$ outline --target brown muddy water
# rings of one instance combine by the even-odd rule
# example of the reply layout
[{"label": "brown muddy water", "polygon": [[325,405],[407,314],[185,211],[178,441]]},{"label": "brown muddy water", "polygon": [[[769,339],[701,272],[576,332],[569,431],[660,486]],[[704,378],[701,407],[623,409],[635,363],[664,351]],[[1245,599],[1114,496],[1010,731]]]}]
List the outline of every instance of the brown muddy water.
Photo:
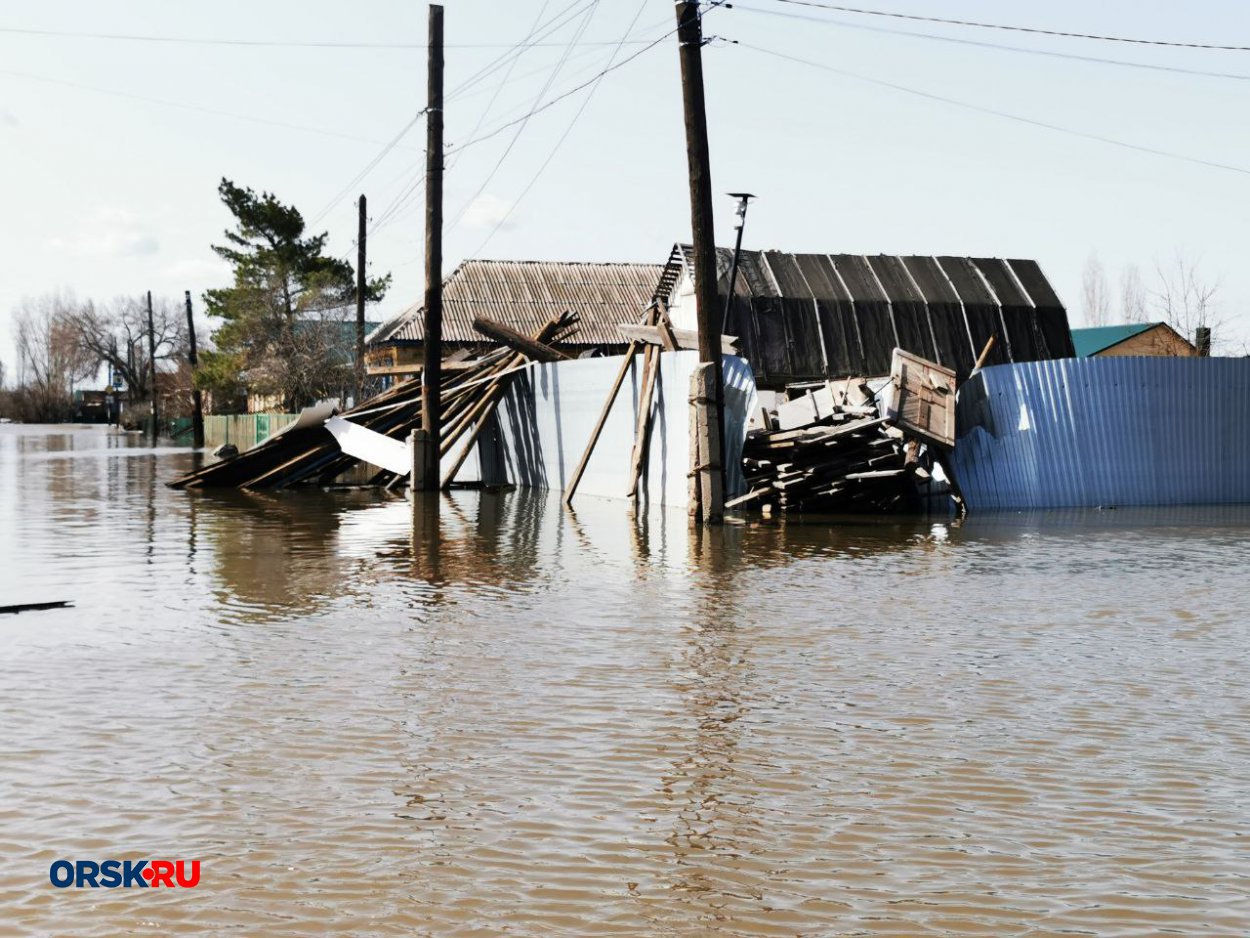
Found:
[{"label": "brown muddy water", "polygon": [[[1250,510],[1194,509],[980,518],[961,526],[917,522],[729,527],[692,540],[679,513],[634,521],[624,504],[585,498],[572,515],[547,496],[455,494],[421,517],[416,542],[407,501],[370,494],[213,495],[170,492],[162,483],[191,465],[191,454],[104,431],[0,427],[0,603],[68,599],[73,609],[0,616],[0,935],[158,934],[527,936],[1242,935],[1250,932],[1250,719],[1245,604],[1250,573]],[[203,875],[196,889],[54,889],[48,877],[55,859],[199,858]]]}]

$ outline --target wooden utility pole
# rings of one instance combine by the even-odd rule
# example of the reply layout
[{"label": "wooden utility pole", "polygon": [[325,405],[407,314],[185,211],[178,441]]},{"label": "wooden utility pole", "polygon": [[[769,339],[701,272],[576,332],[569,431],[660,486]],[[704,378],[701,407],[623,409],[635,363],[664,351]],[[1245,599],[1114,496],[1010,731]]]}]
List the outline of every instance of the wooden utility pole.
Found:
[{"label": "wooden utility pole", "polygon": [[442,273],[443,105],[443,7],[432,3],[429,7],[428,39],[426,199],[425,228],[425,300],[421,430],[422,439],[417,443],[426,468],[419,479],[414,473],[413,489],[420,483],[426,489],[438,490],[439,485],[439,442],[441,437],[440,392],[442,348]]},{"label": "wooden utility pole", "polygon": [[361,404],[365,379],[365,301],[366,279],[366,225],[367,221],[366,196],[361,193],[359,200],[357,254],[356,313],[356,341],[354,393],[354,404]]},{"label": "wooden utility pole", "polygon": [[724,494],[720,433],[723,402],[723,382],[721,362],[721,333],[717,302],[717,286],[710,165],[701,57],[702,35],[697,0],[678,0],[676,7],[691,206],[696,314],[701,373],[706,372],[706,380],[695,379],[699,390],[691,397],[697,409],[705,409],[704,419],[696,421],[696,432],[707,438],[699,440],[698,450],[702,455],[692,469],[701,479],[701,518],[707,524],[722,522]]},{"label": "wooden utility pole", "polygon": [[188,358],[191,369],[193,413],[193,446],[198,449],[205,446],[202,398],[202,394],[195,382],[198,363],[198,354],[192,306],[191,291],[185,291],[185,302],[188,331]]},{"label": "wooden utility pole", "polygon": [[151,375],[151,407],[152,429],[152,439],[153,445],[158,437],[158,422],[159,418],[157,396],[156,357],[156,351],[152,297],[151,291],[147,291],[147,298],[148,340]]}]

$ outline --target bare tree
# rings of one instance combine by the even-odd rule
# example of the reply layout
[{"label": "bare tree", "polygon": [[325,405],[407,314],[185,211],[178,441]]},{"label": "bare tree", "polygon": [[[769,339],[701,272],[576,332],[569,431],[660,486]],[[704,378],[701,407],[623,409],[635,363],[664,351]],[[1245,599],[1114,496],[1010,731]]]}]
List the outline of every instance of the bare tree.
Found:
[{"label": "bare tree", "polygon": [[1090,253],[1085,265],[1082,280],[1082,310],[1084,320],[1087,326],[1098,326],[1107,324],[1110,318],[1110,294],[1104,269],[1096,253]]},{"label": "bare tree", "polygon": [[1152,309],[1156,317],[1166,322],[1189,341],[1194,342],[1198,328],[1210,328],[1213,338],[1217,336],[1223,323],[1217,312],[1216,299],[1220,286],[1219,280],[1209,281],[1200,271],[1197,262],[1189,260],[1178,250],[1168,264],[1155,262],[1156,286],[1150,295]]},{"label": "bare tree", "polygon": [[76,303],[72,295],[55,293],[32,299],[24,299],[14,313],[14,337],[17,349],[17,380],[25,402],[24,419],[50,421],[66,419],[72,411],[74,385],[96,374],[99,361],[78,343],[72,321]]},{"label": "bare tree", "polygon": [[[146,399],[151,385],[152,372],[147,335],[148,329],[146,298],[124,296],[99,306],[89,301],[78,305],[70,320],[80,347],[97,360],[104,363],[126,383],[131,403]],[[157,362],[185,359],[187,344],[185,314],[177,301],[164,298],[153,298],[153,324]]]},{"label": "bare tree", "polygon": [[1140,268],[1135,264],[1130,264],[1122,270],[1120,278],[1121,312],[1122,320],[1127,323],[1142,323],[1147,321],[1147,291],[1141,275]]}]

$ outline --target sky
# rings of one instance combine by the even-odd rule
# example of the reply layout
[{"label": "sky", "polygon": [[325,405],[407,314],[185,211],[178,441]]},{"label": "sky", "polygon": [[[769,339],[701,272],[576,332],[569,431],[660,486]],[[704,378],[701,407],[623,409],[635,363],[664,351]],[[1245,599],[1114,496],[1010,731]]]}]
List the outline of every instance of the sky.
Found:
[{"label": "sky", "polygon": [[[754,192],[743,246],[801,252],[940,254],[1033,258],[1040,263],[1079,326],[1082,268],[1095,252],[1113,283],[1133,263],[1151,287],[1155,267],[1182,253],[1217,290],[1226,349],[1250,342],[1250,272],[1245,265],[1250,191],[1250,53],[1059,37],[839,12],[775,0],[744,0],[706,12],[704,62],[718,242],[733,243],[733,190]],[[301,209],[312,232],[329,231],[329,251],[355,260],[356,198],[368,197],[370,274],[393,273],[393,287],[368,318],[385,319],[418,300],[423,289],[423,199],[425,71],[426,5],[379,0],[351,5],[325,0],[218,0],[212,4],[174,4],[158,0],[66,0],[37,4],[2,0],[0,17],[0,358],[14,375],[11,312],[26,298],[61,289],[99,300],[150,290],[170,297],[229,284],[229,271],[210,249],[232,221],[215,191],[222,176]],[[446,88],[445,272],[465,257],[662,263],[690,226],[677,48],[670,0],[450,0],[445,4]],[[863,9],[1180,43],[1250,46],[1250,5],[1230,2],[907,0],[858,0]]]}]

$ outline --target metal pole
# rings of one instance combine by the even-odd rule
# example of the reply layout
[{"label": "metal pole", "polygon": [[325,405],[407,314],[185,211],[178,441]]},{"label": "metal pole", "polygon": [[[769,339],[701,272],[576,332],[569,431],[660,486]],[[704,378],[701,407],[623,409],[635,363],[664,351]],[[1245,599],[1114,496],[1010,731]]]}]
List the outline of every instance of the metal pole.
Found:
[{"label": "metal pole", "polygon": [[355,374],[353,392],[353,404],[361,403],[365,377],[365,301],[366,279],[366,196],[362,193],[359,198],[357,275],[356,294],[356,339]]},{"label": "metal pole", "polygon": [[718,418],[722,405],[721,332],[716,327],[717,286],[709,151],[707,135],[704,87],[701,60],[702,34],[697,0],[677,0],[676,7],[691,208],[696,316],[700,361],[711,373],[710,401],[698,401],[697,406],[708,408],[705,433],[709,434],[706,463],[691,468],[705,478],[701,514],[705,523],[719,524],[723,515],[723,461],[720,457],[720,422]]},{"label": "metal pole", "polygon": [[730,271],[727,296],[722,317],[721,328],[722,334],[727,327],[736,286],[736,276],[738,268],[748,203],[755,195],[748,193],[729,193],[730,196],[738,199],[739,203],[736,210],[738,220],[735,225],[737,233]]},{"label": "metal pole", "polygon": [[425,436],[424,452],[427,463],[422,482],[427,489],[437,489],[439,485],[438,457],[441,434],[440,393],[442,346],[442,274],[443,103],[443,6],[431,4],[429,8],[428,37],[426,201],[425,230],[425,300],[421,430]]},{"label": "metal pole", "polygon": [[197,344],[193,317],[191,291],[185,291],[185,301],[188,330],[188,358],[191,369],[193,413],[193,446],[198,449],[205,445],[202,399],[202,394],[195,382],[198,362]]},{"label": "metal pole", "polygon": [[152,441],[154,445],[158,435],[158,426],[159,416],[157,398],[156,355],[153,308],[151,291],[147,291],[147,298],[148,338],[151,375],[151,405],[150,409],[152,421]]}]

